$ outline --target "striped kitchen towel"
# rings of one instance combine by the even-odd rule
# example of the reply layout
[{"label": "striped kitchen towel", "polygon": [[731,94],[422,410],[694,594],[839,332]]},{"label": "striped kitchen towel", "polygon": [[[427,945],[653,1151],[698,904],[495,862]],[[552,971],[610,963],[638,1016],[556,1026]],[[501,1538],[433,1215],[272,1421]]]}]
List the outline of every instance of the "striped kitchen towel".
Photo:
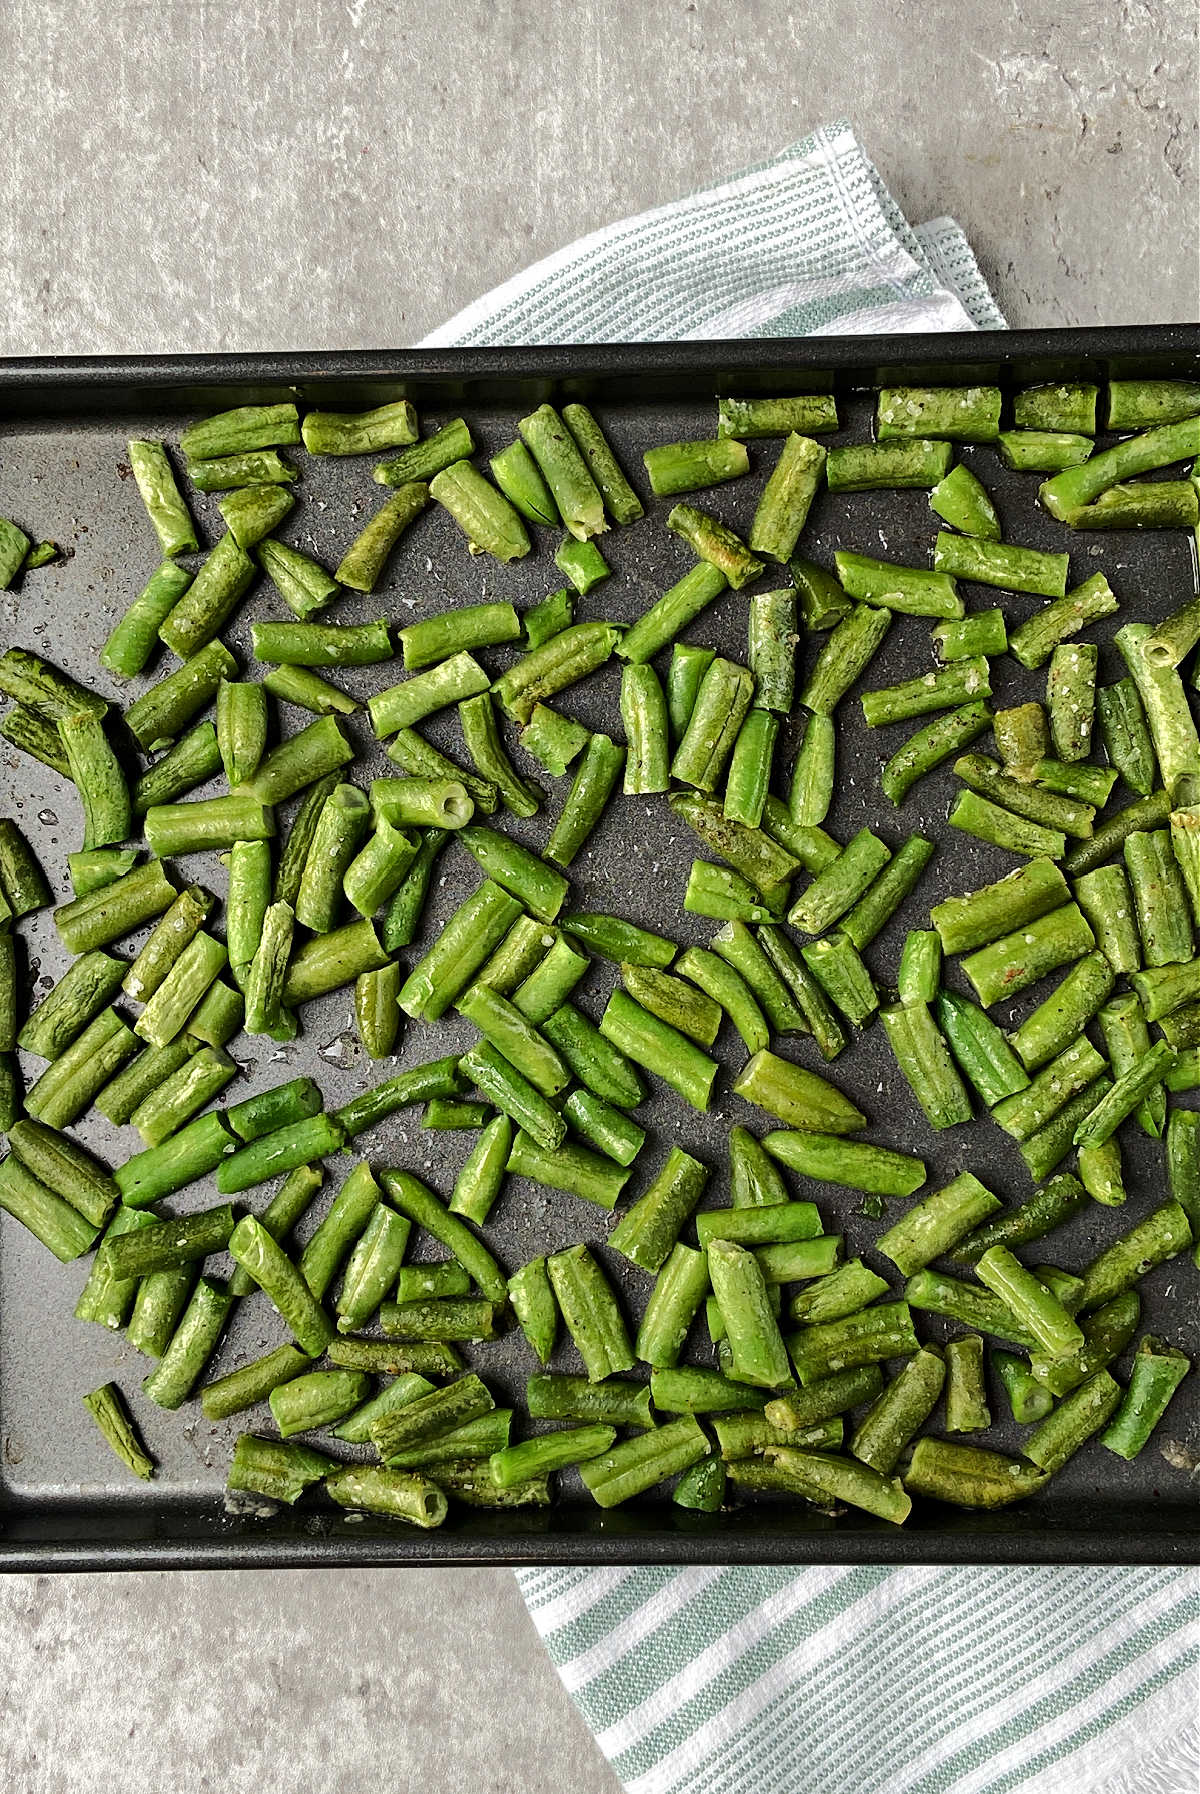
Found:
[{"label": "striped kitchen towel", "polygon": [[[532,1619],[605,1754],[632,1794],[1131,1794],[1196,1794],[1200,1786],[1200,1574],[1165,1569],[835,1568],[804,1569],[546,1569],[517,1572]],[[911,228],[846,123],[831,126],[718,186],[596,232],[504,283],[426,339],[428,345],[605,342],[1001,328],[1004,324],[960,228],[950,218]]]}]

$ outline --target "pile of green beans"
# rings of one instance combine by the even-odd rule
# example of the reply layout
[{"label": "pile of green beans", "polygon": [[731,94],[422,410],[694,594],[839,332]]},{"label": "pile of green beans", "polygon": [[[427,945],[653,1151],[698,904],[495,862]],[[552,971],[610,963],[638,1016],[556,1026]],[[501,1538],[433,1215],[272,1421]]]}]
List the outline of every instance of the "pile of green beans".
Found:
[{"label": "pile of green beans", "polygon": [[[1102,686],[1099,647],[1081,634],[1122,607],[1102,570],[1071,585],[1071,554],[1008,543],[980,457],[1042,474],[1040,506],[1067,530],[1200,527],[1197,478],[1140,479],[1200,455],[1200,386],[1147,379],[1110,383],[1101,448],[1094,385],[898,387],[879,392],[873,443],[820,444],[840,420],[832,395],[721,398],[713,437],[649,447],[641,497],[587,406],[540,404],[483,472],[465,419],[427,435],[405,398],[357,414],[249,404],[194,424],[178,443],[131,442],[128,457],[160,558],[100,652],[109,680],[144,682],[122,708],[27,648],[0,654],[4,739],[61,775],[83,818],[67,898],[51,911],[51,885],[15,821],[0,819],[0,1204],[65,1264],[94,1252],[75,1310],[157,1361],[141,1383],[146,1400],[173,1411],[197,1395],[210,1422],[262,1410],[236,1443],[228,1488],[260,1505],[306,1495],[429,1529],[450,1505],[543,1506],[563,1471],[604,1508],[676,1479],[676,1504],[715,1513],[733,1489],[905,1522],[915,1496],[990,1509],[1033,1494],[1090,1439],[1127,1461],[1142,1452],[1191,1365],[1177,1340],[1138,1334],[1141,1280],[1200,1247],[1200,1115],[1177,1099],[1200,1084],[1200,743],[1193,711],[1200,596],[1157,623],[1125,619],[1113,637],[1124,674]],[[896,831],[884,805],[846,841],[826,828],[839,788],[838,725],[855,687],[867,727],[882,732],[880,788],[893,810],[945,762],[958,783],[946,820],[1000,855],[994,881],[935,902],[889,959],[884,930],[921,884],[936,842]],[[430,508],[503,566],[562,529],[553,560],[571,584],[526,611],[488,597],[393,627],[379,597],[351,622],[319,615],[347,593],[374,594]],[[573,903],[571,868],[620,796],[696,840],[682,908],[715,924],[705,947]],[[475,1037],[464,1049],[367,1081],[337,1110],[308,1076],[235,1095],[237,1034],[293,1041],[313,1000],[345,989],[367,1063],[391,1059],[409,1029],[455,1014]],[[651,517],[690,550],[695,564],[627,630],[602,615],[612,569],[595,539],[667,500],[763,474],[746,539],[693,501]],[[796,553],[818,495],[903,488],[930,494],[929,565],[909,567],[840,547],[828,569]],[[331,570],[283,539],[303,456],[383,453],[373,479],[388,489]],[[1127,1203],[1120,1140],[1129,1127],[1162,1144],[1163,1187],[1076,1273],[1039,1260],[1045,1238],[1076,1216]],[[327,1172],[386,1119],[420,1104],[422,1130],[466,1132],[470,1148],[445,1195],[408,1167],[356,1158],[313,1227]],[[721,1039],[742,1043],[727,1171],[650,1137],[636,1115],[652,1082],[701,1112],[723,1097]],[[1032,1187],[1008,1205],[971,1168],[930,1191],[919,1131],[962,1127],[987,1110]],[[492,1214],[512,1176],[574,1198],[581,1233],[512,1268],[495,1255]],[[826,1073],[873,1026],[899,1075],[870,1116]],[[111,1381],[84,1398],[99,1431],[132,1474],[155,1475],[124,1392]],[[487,1386],[488,1345],[517,1324],[536,1361],[519,1418]],[[27,1012],[16,928],[53,928],[72,965]],[[292,615],[250,623],[261,679],[248,675],[220,636],[261,573]],[[253,1362],[225,1363],[229,1317],[261,1291],[286,1336]],[[611,737],[558,708],[616,657],[622,672]],[[693,620],[732,591],[746,633],[720,654],[681,639]],[[908,679],[860,689],[890,630],[930,643]],[[70,1131],[93,1108],[142,1144],[110,1169]],[[54,556],[0,519],[0,587]],[[440,855],[472,865],[477,885],[450,916],[433,909]],[[865,1256],[849,1256],[826,1185],[880,1223]],[[629,1316],[612,1274],[622,1258],[654,1281],[639,1317]],[[546,791],[514,762],[507,724],[550,780],[570,780],[542,827]],[[229,871],[224,900],[191,879],[192,855],[216,850]],[[1002,1417],[1021,1428],[1015,1454],[939,1436],[989,1432]],[[434,747],[421,727],[437,714],[457,723],[462,752]],[[1008,655],[1045,693],[1007,704]],[[366,705],[367,745],[353,675],[385,669]],[[577,987],[602,967],[608,1000],[580,1007]],[[540,851],[506,831],[504,810],[539,829]],[[1006,1005],[1035,984],[1043,996],[1011,1027]],[[969,612],[962,582],[1001,598]],[[886,1117],[897,1145],[862,1135]],[[603,584],[597,617],[574,610]],[[149,763],[129,776],[128,740]],[[281,703],[306,719],[281,731]]]}]

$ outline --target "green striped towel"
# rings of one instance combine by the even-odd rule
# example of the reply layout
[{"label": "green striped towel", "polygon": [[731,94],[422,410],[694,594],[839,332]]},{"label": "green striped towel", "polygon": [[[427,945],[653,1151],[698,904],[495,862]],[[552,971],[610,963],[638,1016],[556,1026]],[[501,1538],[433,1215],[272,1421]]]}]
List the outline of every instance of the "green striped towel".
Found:
[{"label": "green striped towel", "polygon": [[[517,1572],[532,1619],[603,1751],[632,1794],[1123,1794],[1196,1794],[1200,1784],[1200,1575],[1168,1569],[840,1568],[546,1569]],[[505,283],[426,339],[429,345],[598,342],[1000,328],[1004,325],[961,230],[950,218],[911,228],[846,123],[835,124],[710,190],[596,232]]]}]

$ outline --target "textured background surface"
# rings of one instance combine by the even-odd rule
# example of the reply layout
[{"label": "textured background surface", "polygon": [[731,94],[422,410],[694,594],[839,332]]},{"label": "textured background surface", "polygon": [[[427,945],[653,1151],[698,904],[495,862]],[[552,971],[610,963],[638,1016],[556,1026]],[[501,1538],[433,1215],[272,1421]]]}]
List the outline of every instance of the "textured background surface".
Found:
[{"label": "textured background surface", "polygon": [[[851,116],[900,202],[914,219],[947,210],[961,219],[1013,324],[1171,321],[1197,312],[1196,68],[1193,0],[1003,0],[970,9],[897,0],[833,0],[821,10],[742,0],[736,11],[702,0],[646,6],[619,0],[449,0],[421,9],[380,0],[191,0],[24,1],[0,16],[9,133],[0,172],[0,353],[391,345],[413,340],[484,288],[585,230],[714,179],[841,113]],[[441,1790],[460,1783],[496,1794],[588,1794],[616,1786],[558,1686],[505,1572],[11,1579],[0,1586],[0,1768],[29,1794],[65,1794],[109,1779],[115,1761],[142,1786],[192,1790]]]}]

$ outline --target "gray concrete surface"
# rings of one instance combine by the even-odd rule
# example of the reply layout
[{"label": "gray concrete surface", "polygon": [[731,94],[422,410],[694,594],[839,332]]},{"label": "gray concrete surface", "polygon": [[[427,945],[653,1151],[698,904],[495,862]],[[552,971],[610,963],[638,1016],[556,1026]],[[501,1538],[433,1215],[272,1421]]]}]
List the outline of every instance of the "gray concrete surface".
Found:
[{"label": "gray concrete surface", "polygon": [[964,223],[1014,325],[1176,320],[1197,312],[1195,0],[829,0],[819,6],[762,0],[468,0],[80,0],[21,0],[0,10],[8,143],[0,168],[0,264],[9,274],[0,320],[0,353],[392,345],[411,342],[495,282],[584,231],[712,180],[795,139],[822,119],[849,115],[911,217],[949,211]]},{"label": "gray concrete surface", "polygon": [[[950,211],[964,224],[1012,324],[1110,323],[1194,317],[1199,283],[1194,0],[997,0],[969,7],[912,0],[828,0],[821,8],[744,0],[735,9],[709,0],[441,0],[420,9],[403,0],[22,0],[0,12],[7,145],[0,166],[0,354],[396,345],[414,340],[477,293],[584,231],[714,178],[846,113],[912,218]],[[597,1794],[617,1787],[549,1667],[506,1572],[9,1579],[0,1586],[0,1768],[22,1794],[69,1794],[113,1780],[152,1789],[359,1794],[468,1786],[499,1794]]]}]

